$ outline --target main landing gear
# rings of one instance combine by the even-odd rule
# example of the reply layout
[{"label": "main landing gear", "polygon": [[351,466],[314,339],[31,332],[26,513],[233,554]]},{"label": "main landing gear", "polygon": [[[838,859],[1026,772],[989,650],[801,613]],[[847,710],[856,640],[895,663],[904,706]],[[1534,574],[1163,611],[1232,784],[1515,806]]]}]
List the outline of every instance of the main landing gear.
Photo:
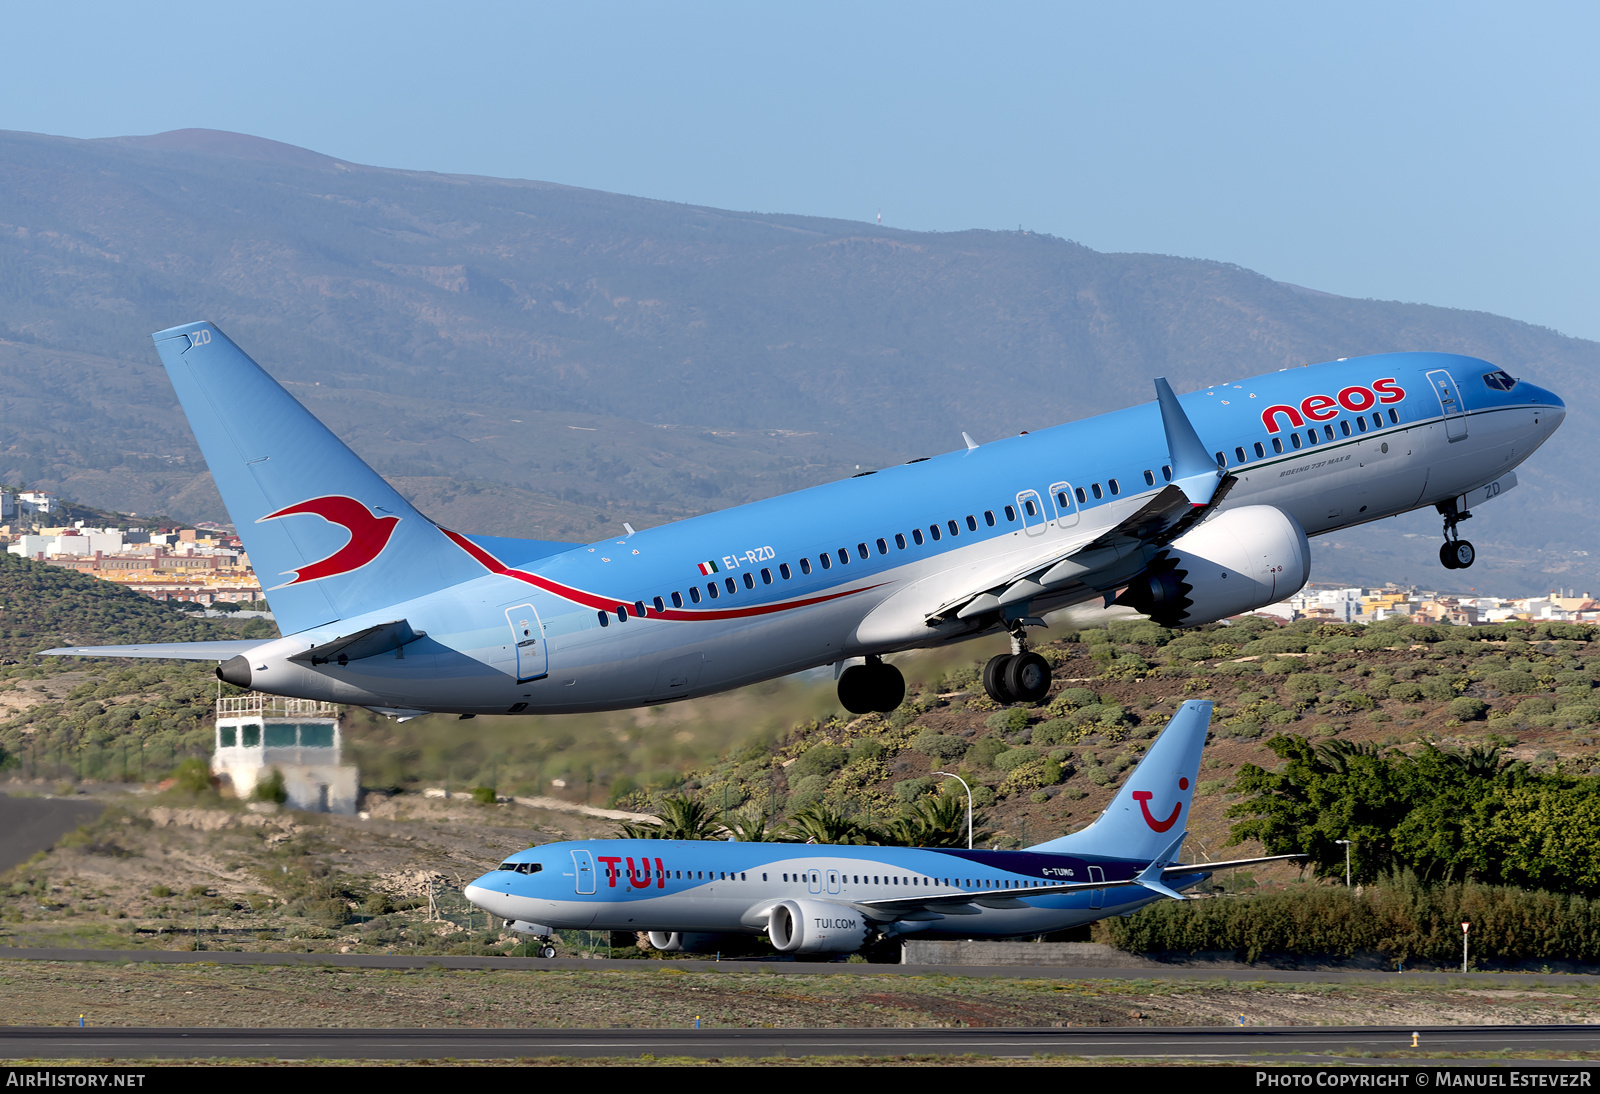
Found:
[{"label": "main landing gear", "polygon": [[849,713],[858,715],[875,712],[888,713],[898,708],[904,700],[906,688],[903,676],[898,669],[885,663],[878,656],[868,656],[865,664],[845,668],[838,681],[837,690],[840,703]]},{"label": "main landing gear", "polygon": [[1461,520],[1471,519],[1470,511],[1458,511],[1455,498],[1447,502],[1439,503],[1436,508],[1443,518],[1445,542],[1440,546],[1439,557],[1442,565],[1449,569],[1465,569],[1471,567],[1475,560],[1475,549],[1471,543],[1458,537],[1457,526]]},{"label": "main landing gear", "polygon": [[1003,705],[1018,703],[1037,703],[1047,696],[1051,682],[1051,670],[1047,661],[1038,654],[1027,650],[1020,625],[1012,634],[1012,653],[995,656],[986,664],[983,673],[983,685],[990,698]]}]

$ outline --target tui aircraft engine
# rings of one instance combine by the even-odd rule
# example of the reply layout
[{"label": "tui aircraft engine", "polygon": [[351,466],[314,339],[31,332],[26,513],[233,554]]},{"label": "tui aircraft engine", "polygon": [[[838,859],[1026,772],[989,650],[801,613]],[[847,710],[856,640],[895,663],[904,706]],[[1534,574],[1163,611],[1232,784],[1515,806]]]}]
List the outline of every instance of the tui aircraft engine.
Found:
[{"label": "tui aircraft engine", "polygon": [[779,902],[769,913],[767,934],[774,948],[785,953],[853,952],[861,947],[867,939],[868,927],[863,917],[852,909],[840,905],[803,899],[792,899]]},{"label": "tui aircraft engine", "polygon": [[1283,600],[1304,586],[1310,573],[1310,548],[1304,531],[1291,515],[1273,506],[1255,505],[1223,511],[1169,544],[1145,571],[1132,581],[1116,602],[1133,608],[1165,627],[1195,626],[1242,613]]}]

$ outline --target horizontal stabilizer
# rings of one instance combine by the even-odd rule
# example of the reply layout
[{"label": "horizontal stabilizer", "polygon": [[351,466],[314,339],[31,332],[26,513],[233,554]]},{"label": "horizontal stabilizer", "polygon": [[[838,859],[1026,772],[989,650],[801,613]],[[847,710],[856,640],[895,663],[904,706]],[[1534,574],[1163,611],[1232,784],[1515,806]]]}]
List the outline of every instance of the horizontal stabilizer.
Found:
[{"label": "horizontal stabilizer", "polygon": [[406,620],[397,620],[376,625],[310,648],[292,656],[288,660],[313,665],[336,663],[340,664],[394,651],[425,636],[427,632],[415,631]]},{"label": "horizontal stabilizer", "polygon": [[273,640],[245,640],[241,641],[207,641],[184,643],[154,643],[113,646],[86,646],[61,648],[42,651],[40,655],[63,656],[148,658],[208,661],[225,661],[267,644]]}]

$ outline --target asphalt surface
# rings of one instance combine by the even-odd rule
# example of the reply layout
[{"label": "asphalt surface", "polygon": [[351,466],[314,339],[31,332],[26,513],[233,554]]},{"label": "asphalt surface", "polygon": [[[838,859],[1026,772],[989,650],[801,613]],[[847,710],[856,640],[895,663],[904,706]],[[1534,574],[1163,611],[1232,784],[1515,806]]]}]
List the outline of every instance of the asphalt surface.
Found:
[{"label": "asphalt surface", "polygon": [[104,807],[101,803],[80,799],[14,797],[0,793],[0,873],[22,863],[36,853],[50,848],[63,836],[98,816]]},{"label": "asphalt surface", "polygon": [[[1479,1053],[1499,1050],[1572,1054],[1600,1049],[1600,1026],[1340,1027],[993,1029],[187,1029],[0,1027],[0,1058],[111,1059],[173,1058],[360,1059],[499,1059],[525,1057],[636,1057],[640,1056],[747,1057],[963,1055],[1030,1057],[1036,1054],[1186,1059],[1241,1063],[1271,1060],[1338,1059],[1338,1053]],[[1399,1062],[1368,1057],[1342,1060],[1349,1064]]]},{"label": "asphalt surface", "polygon": [[1102,980],[1192,980],[1261,983],[1379,983],[1396,981],[1483,987],[1526,987],[1600,983],[1600,974],[1568,974],[1413,972],[1399,974],[1380,970],[1326,971],[1212,968],[1201,966],[1171,966],[1160,968],[1098,968],[1067,966],[912,965],[829,962],[683,959],[671,960],[602,960],[422,955],[257,953],[229,951],[114,950],[0,947],[0,960],[93,961],[172,964],[299,965],[387,969],[532,970],[551,969],[620,972],[653,972],[669,966],[677,970],[712,974],[763,973],[787,975],[940,976],[988,978]]}]

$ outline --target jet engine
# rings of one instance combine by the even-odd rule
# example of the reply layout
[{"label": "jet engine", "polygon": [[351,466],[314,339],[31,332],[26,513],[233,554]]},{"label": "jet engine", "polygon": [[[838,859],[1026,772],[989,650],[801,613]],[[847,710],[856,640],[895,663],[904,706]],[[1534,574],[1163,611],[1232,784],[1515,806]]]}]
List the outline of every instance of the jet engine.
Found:
[{"label": "jet engine", "polygon": [[1169,544],[1149,567],[1131,582],[1116,602],[1133,608],[1165,627],[1194,626],[1250,611],[1279,601],[1297,592],[1309,578],[1310,552],[1306,534],[1292,515],[1272,506],[1256,505],[1223,511]]},{"label": "jet engine", "polygon": [[721,933],[700,933],[651,931],[646,935],[652,947],[663,952],[676,952],[696,953],[715,952],[728,936]]},{"label": "jet engine", "polygon": [[865,943],[869,928],[863,917],[852,909],[836,904],[801,899],[781,901],[769,913],[767,934],[774,948],[785,953],[854,952]]}]

